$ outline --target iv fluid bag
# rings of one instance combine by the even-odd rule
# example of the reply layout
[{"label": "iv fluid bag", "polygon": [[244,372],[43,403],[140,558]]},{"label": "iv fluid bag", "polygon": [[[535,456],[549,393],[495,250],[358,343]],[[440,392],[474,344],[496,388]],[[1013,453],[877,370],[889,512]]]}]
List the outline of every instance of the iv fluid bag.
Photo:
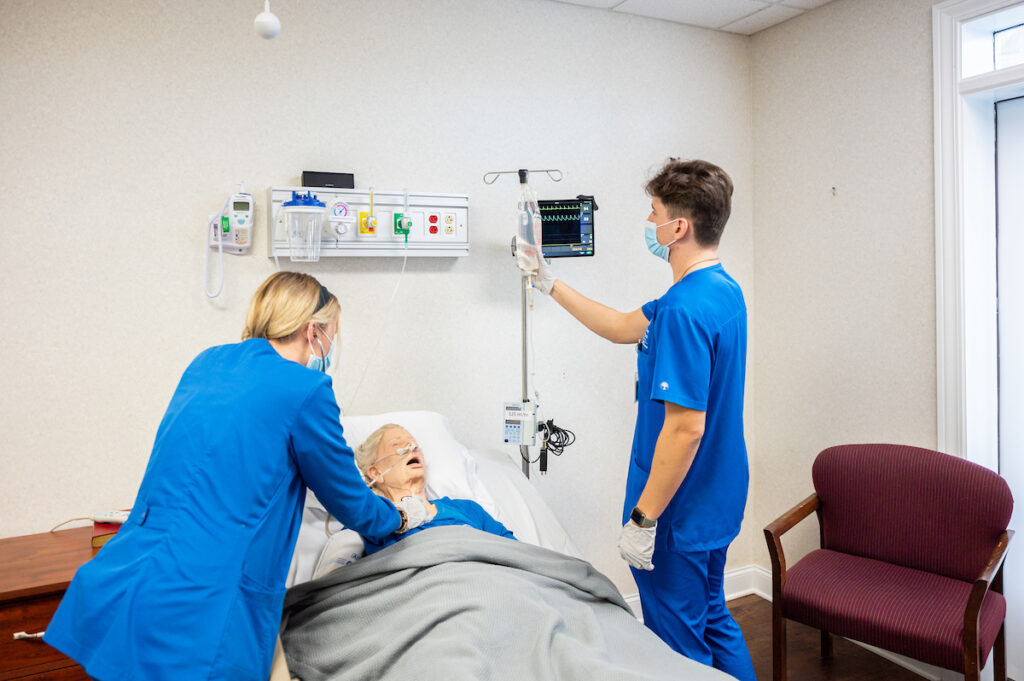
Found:
[{"label": "iv fluid bag", "polygon": [[516,236],[516,253],[517,265],[525,275],[536,275],[539,268],[538,258],[541,257],[542,241],[542,223],[537,198],[531,187],[526,183],[521,183],[518,210],[518,232]]}]

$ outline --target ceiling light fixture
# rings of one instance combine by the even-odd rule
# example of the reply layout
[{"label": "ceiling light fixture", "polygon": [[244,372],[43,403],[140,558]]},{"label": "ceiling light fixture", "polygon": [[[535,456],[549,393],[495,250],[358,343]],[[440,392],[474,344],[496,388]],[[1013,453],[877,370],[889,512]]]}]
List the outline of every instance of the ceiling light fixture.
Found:
[{"label": "ceiling light fixture", "polygon": [[266,39],[273,39],[281,32],[281,23],[277,16],[270,11],[269,4],[269,0],[265,0],[264,11],[258,14],[254,21],[254,30],[261,36]]}]

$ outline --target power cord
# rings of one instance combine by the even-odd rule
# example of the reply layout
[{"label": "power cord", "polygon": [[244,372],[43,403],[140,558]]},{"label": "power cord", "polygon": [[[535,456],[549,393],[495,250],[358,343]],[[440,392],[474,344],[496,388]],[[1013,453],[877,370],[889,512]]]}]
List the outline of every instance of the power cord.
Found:
[{"label": "power cord", "polygon": [[536,463],[540,460],[542,455],[545,455],[544,449],[542,447],[541,451],[536,458],[530,459],[525,455],[523,454],[523,450],[528,448],[524,447],[520,447],[520,452],[522,460],[528,464],[532,464]]},{"label": "power cord", "polygon": [[571,431],[555,425],[552,418],[546,421],[541,421],[538,425],[538,432],[542,434],[542,441],[539,456],[539,469],[542,474],[547,474],[547,455],[549,449],[554,456],[560,456],[566,448],[575,442],[575,434]]},{"label": "power cord", "polygon": [[91,521],[94,519],[90,516],[91,517],[79,517],[70,519],[58,524],[49,530],[51,533],[55,531],[59,528],[70,523],[78,521]]}]

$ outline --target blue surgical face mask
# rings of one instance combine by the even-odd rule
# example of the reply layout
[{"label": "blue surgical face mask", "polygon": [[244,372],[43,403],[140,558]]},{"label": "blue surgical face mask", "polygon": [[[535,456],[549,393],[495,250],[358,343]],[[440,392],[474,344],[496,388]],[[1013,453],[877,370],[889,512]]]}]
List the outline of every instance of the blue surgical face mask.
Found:
[{"label": "blue surgical face mask", "polygon": [[647,225],[645,229],[645,238],[648,250],[654,255],[668,262],[669,258],[669,246],[677,241],[677,238],[668,244],[662,246],[657,239],[657,229],[665,225],[675,222],[675,219],[660,225]]},{"label": "blue surgical face mask", "polygon": [[330,350],[325,353],[322,344],[318,338],[316,338],[322,357],[318,355],[310,343],[311,356],[307,361],[306,366],[311,369],[325,373],[330,368],[332,356],[336,343],[336,339],[332,339]]}]

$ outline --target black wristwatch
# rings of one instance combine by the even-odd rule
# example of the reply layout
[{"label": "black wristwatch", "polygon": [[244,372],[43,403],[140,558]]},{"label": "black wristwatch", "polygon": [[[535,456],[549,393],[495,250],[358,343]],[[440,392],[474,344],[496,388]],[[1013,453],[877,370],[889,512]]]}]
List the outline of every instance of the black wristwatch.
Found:
[{"label": "black wristwatch", "polygon": [[634,507],[630,513],[630,517],[633,523],[643,528],[650,528],[655,527],[657,523],[657,519],[649,519],[638,507]]},{"label": "black wristwatch", "polygon": [[403,533],[406,530],[408,519],[406,512],[401,508],[396,506],[396,510],[399,512],[401,520],[400,526],[395,532],[399,534]]}]

